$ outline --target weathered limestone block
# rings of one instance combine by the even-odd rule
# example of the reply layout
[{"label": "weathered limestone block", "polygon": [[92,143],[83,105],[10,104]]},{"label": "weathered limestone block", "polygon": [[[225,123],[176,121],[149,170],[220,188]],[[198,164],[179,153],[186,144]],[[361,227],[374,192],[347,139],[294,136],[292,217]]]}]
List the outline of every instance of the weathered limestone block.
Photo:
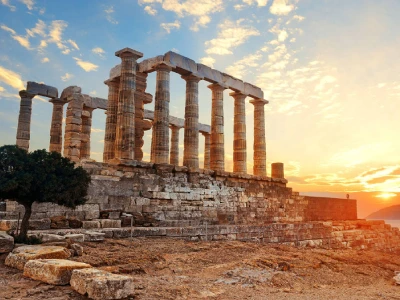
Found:
[{"label": "weathered limestone block", "polygon": [[260,88],[249,83],[244,82],[244,94],[248,95],[255,98],[259,98],[263,99],[264,98],[264,94],[262,90]]},{"label": "weathered limestone block", "polygon": [[65,216],[55,216],[50,218],[51,222],[51,224],[50,228],[55,229],[62,229],[69,228],[68,220],[67,220]]},{"label": "weathered limestone block", "polygon": [[0,254],[5,253],[11,252],[13,250],[14,246],[14,238],[3,231],[0,231]]},{"label": "weathered limestone block", "polygon": [[75,251],[74,252],[74,256],[82,256],[83,254],[83,247],[81,245],[77,244],[71,244],[71,250]]},{"label": "weathered limestone block", "polygon": [[65,237],[65,239],[68,239],[72,241],[70,242],[84,242],[84,234],[67,234],[63,237]]},{"label": "weathered limestone block", "polygon": [[44,233],[40,233],[39,236],[39,237],[42,241],[44,243],[60,242],[65,241],[65,236],[63,236],[55,234]]},{"label": "weathered limestone block", "polygon": [[176,68],[177,68],[176,72],[182,74],[187,74],[188,72],[193,73],[197,73],[197,65],[194,60],[191,59],[171,51],[168,51],[164,56],[164,61],[168,62],[169,63]]},{"label": "weathered limestone block", "polygon": [[5,261],[5,265],[22,270],[24,267],[27,261],[31,260],[42,259],[66,259],[70,257],[70,253],[67,248],[56,246],[50,246],[32,245],[30,246],[24,246],[14,249],[7,257]]},{"label": "weathered limestone block", "polygon": [[85,242],[99,242],[104,241],[105,235],[105,233],[96,232],[92,231],[86,231],[84,234],[84,238]]},{"label": "weathered limestone block", "polygon": [[65,100],[67,100],[68,97],[70,97],[75,94],[80,94],[81,92],[81,88],[77,86],[69,86],[63,90],[61,94],[60,99]]},{"label": "weathered limestone block", "polygon": [[38,83],[30,81],[28,81],[27,84],[27,92],[31,93],[32,94],[39,95],[51,98],[57,98],[58,96],[58,92],[57,88],[43,84]]},{"label": "weathered limestone block", "polygon": [[133,294],[134,290],[133,278],[128,276],[119,275],[92,268],[90,269],[73,270],[70,283],[72,288],[79,293],[83,295],[87,294],[89,298],[98,300],[109,299],[120,299],[125,298]]},{"label": "weathered limestone block", "polygon": [[39,259],[29,261],[25,264],[24,271],[23,275],[30,278],[51,284],[56,285],[65,285],[69,284],[73,270],[80,269],[91,268],[91,265],[84,263],[61,259]]},{"label": "weathered limestone block", "polygon": [[222,73],[205,65],[201,64],[197,64],[197,71],[198,75],[202,77],[206,80],[212,83],[217,83],[222,84],[223,82],[223,77]]},{"label": "weathered limestone block", "polygon": [[164,56],[162,55],[160,55],[152,58],[146,59],[142,61],[138,64],[138,72],[149,73],[154,71],[155,67],[159,64],[164,61]]},{"label": "weathered limestone block", "polygon": [[121,228],[121,220],[103,219],[99,219],[101,220],[97,220],[100,222],[101,228]]},{"label": "weathered limestone block", "polygon": [[17,220],[0,220],[0,231],[7,231],[11,229],[16,229],[17,227]]},{"label": "weathered limestone block", "polygon": [[90,229],[101,228],[100,223],[99,221],[82,221],[82,228],[85,229]]},{"label": "weathered limestone block", "polygon": [[223,83],[231,89],[237,92],[244,92],[244,85],[243,81],[228,74],[224,73],[222,73],[223,77],[222,79]]}]

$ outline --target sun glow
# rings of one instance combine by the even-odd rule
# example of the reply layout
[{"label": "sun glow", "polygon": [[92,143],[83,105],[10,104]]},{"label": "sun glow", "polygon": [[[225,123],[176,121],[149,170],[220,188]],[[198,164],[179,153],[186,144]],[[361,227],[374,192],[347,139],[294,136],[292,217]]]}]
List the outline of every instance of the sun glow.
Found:
[{"label": "sun glow", "polygon": [[384,193],[380,193],[380,194],[375,196],[375,197],[384,199],[385,200],[389,199],[398,195],[394,193],[390,193],[386,192]]}]

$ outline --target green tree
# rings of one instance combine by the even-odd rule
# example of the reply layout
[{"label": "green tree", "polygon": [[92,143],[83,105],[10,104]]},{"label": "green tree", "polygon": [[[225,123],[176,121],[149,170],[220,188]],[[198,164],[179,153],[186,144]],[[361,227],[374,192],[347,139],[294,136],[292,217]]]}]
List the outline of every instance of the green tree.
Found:
[{"label": "green tree", "polygon": [[29,221],[32,211],[32,204],[35,202],[49,202],[68,207],[73,208],[86,202],[85,198],[91,180],[89,174],[81,167],[75,167],[74,163],[67,158],[62,157],[58,152],[48,152],[45,150],[38,150],[29,153],[25,150],[13,145],[0,146],[0,199],[8,199],[13,200],[24,206],[25,212],[23,217],[19,236],[21,240],[26,240],[29,226]]}]

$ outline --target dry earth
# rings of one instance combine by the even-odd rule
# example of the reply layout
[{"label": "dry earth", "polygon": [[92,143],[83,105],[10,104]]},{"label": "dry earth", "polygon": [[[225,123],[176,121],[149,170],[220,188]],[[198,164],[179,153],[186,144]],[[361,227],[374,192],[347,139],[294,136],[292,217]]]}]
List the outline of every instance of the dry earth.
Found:
[{"label": "dry earth", "polygon": [[[400,255],[369,251],[312,249],[301,249],[284,246],[271,246],[254,243],[234,242],[189,242],[171,239],[134,239],[133,241],[125,240],[107,240],[102,243],[84,243],[85,255],[73,259],[116,273],[128,274],[134,277],[136,289],[133,299],[302,299],[400,299],[400,286],[395,286],[392,281],[395,271],[400,270]],[[69,286],[61,287],[44,284],[23,277],[20,271],[4,266],[4,255],[0,259],[0,299],[87,299],[72,291]]]}]

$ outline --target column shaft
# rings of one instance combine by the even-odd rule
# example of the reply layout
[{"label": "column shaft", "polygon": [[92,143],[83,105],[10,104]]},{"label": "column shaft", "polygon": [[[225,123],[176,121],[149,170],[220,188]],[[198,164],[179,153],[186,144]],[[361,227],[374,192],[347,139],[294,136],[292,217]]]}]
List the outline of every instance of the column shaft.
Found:
[{"label": "column shaft", "polygon": [[81,138],[81,145],[80,158],[83,159],[90,159],[90,141],[92,122],[92,115],[93,109],[85,108],[84,109],[82,116]]},{"label": "column shaft", "polygon": [[193,75],[181,76],[186,82],[186,99],[185,108],[184,143],[184,148],[183,165],[191,168],[198,169],[199,167],[198,157],[199,141],[199,116],[198,93],[198,82],[202,79]]},{"label": "column shaft", "polygon": [[59,99],[52,99],[49,101],[53,104],[52,119],[50,131],[50,141],[49,150],[50,152],[54,151],[60,153],[62,152],[62,127],[63,111],[63,107],[65,103],[66,102]]},{"label": "column shaft", "polygon": [[253,174],[259,176],[266,176],[266,150],[265,127],[265,120],[264,105],[268,103],[268,101],[261,99],[255,99],[250,101],[254,106],[254,147],[253,145],[254,153],[254,157]]},{"label": "column shaft", "polygon": [[135,102],[136,78],[136,61],[138,58],[143,56],[143,54],[129,48],[125,48],[115,53],[121,58],[121,73],[119,91],[116,134],[115,147],[115,159],[132,160],[134,159],[135,145]]},{"label": "column shaft", "polygon": [[170,157],[170,164],[175,165],[179,165],[179,133],[180,127],[175,126],[171,126],[171,138]]},{"label": "column shaft", "polygon": [[78,93],[74,93],[69,97],[67,99],[68,105],[66,115],[66,123],[64,139],[64,156],[68,158],[75,162],[79,161],[80,157],[81,141],[81,134],[82,116],[83,106],[84,100],[82,94]]},{"label": "column shaft", "polygon": [[157,72],[156,83],[155,108],[154,111],[153,136],[153,159],[155,163],[163,163],[167,164],[169,155],[169,113],[170,91],[170,75],[171,67],[164,64],[160,64],[160,65],[156,67]]},{"label": "column shaft", "polygon": [[119,81],[112,81],[108,80],[104,82],[107,84],[109,89],[108,92],[108,98],[106,116],[106,123],[104,143],[103,160],[104,162],[108,162],[110,160],[115,158],[115,143],[116,133],[117,117],[118,103],[119,85]]},{"label": "column shaft", "polygon": [[210,159],[210,168],[213,170],[224,171],[224,124],[223,101],[223,92],[226,88],[217,84],[213,84],[208,86],[212,91],[212,105],[211,128],[211,136]]},{"label": "column shaft", "polygon": [[19,114],[17,131],[16,138],[16,145],[19,147],[29,151],[30,133],[31,116],[32,108],[32,100],[34,96],[23,90],[19,92],[20,97],[21,97]]},{"label": "column shaft", "polygon": [[204,169],[210,169],[210,151],[211,139],[211,135],[208,133],[202,133],[205,139],[204,152]]},{"label": "column shaft", "polygon": [[142,148],[144,144],[143,135],[144,137],[144,123],[145,125],[144,118],[144,104],[146,100],[147,96],[145,92],[147,85],[147,74],[145,73],[138,72],[136,78],[135,106],[135,160],[142,161],[143,157],[143,152]]},{"label": "column shaft", "polygon": [[247,161],[246,138],[246,124],[245,101],[246,95],[239,93],[235,92],[230,94],[234,99],[234,130],[233,153],[233,172],[243,173],[247,173]]}]

